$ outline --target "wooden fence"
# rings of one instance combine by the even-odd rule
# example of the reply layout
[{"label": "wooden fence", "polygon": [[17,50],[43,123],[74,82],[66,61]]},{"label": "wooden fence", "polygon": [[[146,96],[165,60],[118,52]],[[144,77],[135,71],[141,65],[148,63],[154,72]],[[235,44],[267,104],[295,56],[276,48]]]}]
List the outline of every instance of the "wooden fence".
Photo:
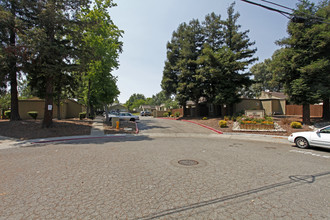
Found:
[{"label": "wooden fence", "polygon": [[[303,109],[302,105],[286,105],[286,115],[293,115],[302,116],[302,109]],[[323,111],[323,106],[321,105],[310,105],[310,116],[313,117],[322,117]]]}]

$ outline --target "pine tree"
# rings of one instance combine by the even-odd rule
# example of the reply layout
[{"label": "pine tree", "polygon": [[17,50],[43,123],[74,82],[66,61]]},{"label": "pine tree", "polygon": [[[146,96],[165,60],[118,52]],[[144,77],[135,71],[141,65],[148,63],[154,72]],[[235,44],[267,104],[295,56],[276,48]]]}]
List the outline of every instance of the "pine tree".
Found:
[{"label": "pine tree", "polygon": [[[303,105],[303,122],[310,125],[310,110],[309,105],[319,102],[321,99],[325,100],[324,108],[329,108],[327,105],[330,95],[330,78],[329,74],[330,66],[329,58],[330,52],[330,37],[329,20],[329,0],[321,2],[318,6],[306,0],[302,0],[298,5],[295,15],[306,18],[298,22],[294,20],[289,23],[288,28],[289,37],[277,42],[281,45],[286,47],[283,50],[278,63],[285,71],[285,75],[281,75],[280,78],[285,86],[285,90],[292,102]],[[320,22],[320,20],[314,20],[315,16],[323,18],[325,22]],[[329,109],[325,109],[325,118],[329,117]]]},{"label": "pine tree", "polygon": [[55,85],[63,73],[72,72],[74,56],[74,47],[73,42],[70,38],[70,34],[75,30],[74,26],[78,25],[77,15],[80,11],[82,7],[88,4],[88,1],[75,0],[63,1],[47,0],[49,1],[39,1],[37,6],[34,10],[36,18],[32,26],[26,36],[26,41],[29,42],[31,57],[31,61],[27,66],[26,70],[28,74],[32,87],[37,90],[40,96],[45,98],[44,118],[42,123],[43,127],[48,127],[52,126],[54,93]]},{"label": "pine tree", "polygon": [[[4,88],[7,84],[4,82],[9,81],[10,86],[11,104],[11,121],[20,120],[18,105],[17,76],[19,71],[18,64],[20,59],[21,53],[21,46],[18,42],[18,36],[19,32],[23,31],[24,27],[24,23],[23,19],[24,15],[24,5],[25,1],[16,0],[16,1],[11,0],[0,1],[0,36],[1,48],[0,50],[1,54],[0,61],[1,59],[0,78],[2,83],[1,87]],[[26,5],[27,8],[30,5]]]},{"label": "pine tree", "polygon": [[184,23],[179,26],[176,32],[173,33],[172,40],[167,46],[167,60],[165,64],[164,73],[162,83],[162,87],[168,94],[175,94],[179,103],[185,107],[186,101],[191,100],[195,101],[197,106],[200,97],[202,96],[202,88],[197,75],[198,65],[198,59],[203,48],[204,38],[202,28],[198,20],[192,20],[188,24]]},{"label": "pine tree", "polygon": [[252,63],[257,59],[252,57],[257,50],[249,48],[255,44],[248,39],[248,31],[240,32],[240,25],[236,24],[239,17],[239,13],[234,13],[234,3],[228,9],[228,18],[220,23],[219,24],[220,16],[213,15],[206,19],[208,21],[207,25],[204,29],[208,30],[214,28],[213,33],[219,33],[220,38],[214,40],[214,38],[206,37],[208,39],[213,39],[210,44],[210,40],[206,41],[202,55],[199,60],[200,65],[199,76],[205,84],[204,87],[204,91],[205,95],[209,101],[219,104],[223,104],[228,105],[226,114],[232,115],[234,110],[233,107],[235,103],[239,102],[240,91],[244,86],[248,87],[251,83],[249,77],[249,73],[244,72],[248,65]]},{"label": "pine tree", "polygon": [[247,35],[248,31],[243,32],[239,32],[240,26],[236,24],[239,14],[234,12],[234,3],[228,9],[228,20],[222,21],[221,16],[213,13],[206,16],[205,21],[200,24],[197,20],[193,20],[188,24],[184,23],[180,25],[176,32],[173,33],[171,42],[167,44],[167,59],[163,73],[162,88],[168,95],[175,94],[177,99],[181,105],[185,106],[186,101],[191,100],[195,101],[198,108],[198,102],[201,97],[207,98],[209,103],[228,104],[230,108],[229,114],[233,114],[233,104],[239,101],[239,92],[242,87],[250,85],[249,74],[244,72],[248,65],[256,60],[253,56],[256,50],[249,48],[255,44],[250,41]]},{"label": "pine tree", "polygon": [[221,91],[220,98],[221,102],[228,105],[228,114],[232,115],[234,110],[233,107],[235,103],[239,102],[239,96],[240,98],[239,90],[244,86],[248,87],[251,83],[251,80],[249,79],[250,73],[244,72],[246,70],[247,66],[256,61],[258,59],[253,57],[257,49],[250,49],[256,42],[251,42],[247,35],[249,32],[248,30],[241,32],[238,30],[242,27],[236,23],[240,15],[234,12],[234,7],[235,3],[233,3],[227,10],[228,17],[224,23],[224,29],[225,49],[223,53],[227,54],[227,58],[223,62],[228,64],[226,75],[227,80],[224,81],[223,90]]}]

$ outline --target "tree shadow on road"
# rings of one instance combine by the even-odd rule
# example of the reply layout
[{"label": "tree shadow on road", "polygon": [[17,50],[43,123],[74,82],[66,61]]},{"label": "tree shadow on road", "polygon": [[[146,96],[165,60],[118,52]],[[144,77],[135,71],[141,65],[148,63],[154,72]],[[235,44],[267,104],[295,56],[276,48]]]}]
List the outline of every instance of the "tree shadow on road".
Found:
[{"label": "tree shadow on road", "polygon": [[315,179],[330,175],[330,171],[326,172],[311,175],[295,175],[289,176],[289,180],[257,188],[241,192],[210,200],[201,202],[166,210],[156,213],[143,217],[136,219],[146,220],[150,220],[168,216],[190,210],[224,202],[248,196],[262,192],[266,192],[269,190],[276,189],[282,187],[289,186],[293,184],[297,184],[301,185],[308,184],[312,184],[317,180]]},{"label": "tree shadow on road", "polygon": [[119,135],[117,136],[109,136],[91,137],[79,138],[71,139],[67,139],[51,141],[47,141],[35,143],[31,143],[30,145],[25,145],[22,147],[42,147],[50,145],[64,145],[62,144],[69,145],[101,145],[109,143],[131,142],[144,141],[150,141],[154,139],[147,136],[141,135]]}]

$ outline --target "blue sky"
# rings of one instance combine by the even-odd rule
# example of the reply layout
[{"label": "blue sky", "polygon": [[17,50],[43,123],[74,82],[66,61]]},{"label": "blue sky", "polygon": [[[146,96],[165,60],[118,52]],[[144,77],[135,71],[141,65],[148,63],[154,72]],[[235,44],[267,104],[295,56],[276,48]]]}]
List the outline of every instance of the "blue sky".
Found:
[{"label": "blue sky", "polygon": [[[187,22],[193,19],[203,20],[207,14],[214,12],[221,15],[222,19],[227,19],[227,9],[233,0],[115,0],[118,6],[111,9],[109,12],[114,22],[119,28],[125,32],[122,39],[124,44],[123,51],[119,58],[120,68],[112,73],[118,77],[118,86],[121,93],[118,100],[122,103],[126,102],[133,93],[139,93],[149,97],[161,91],[160,85],[166,56],[166,43],[171,40],[172,33],[176,30],[180,23]],[[242,26],[241,31],[250,30],[249,36],[251,40],[256,42],[255,46],[257,49],[256,57],[258,57],[260,62],[265,59],[270,58],[274,51],[280,47],[275,45],[275,41],[287,36],[286,31],[288,20],[283,15],[237,0],[235,10],[241,14],[238,23]],[[272,0],[273,2],[294,8],[298,0]],[[255,2],[265,4],[265,3],[259,0],[251,0]]]}]

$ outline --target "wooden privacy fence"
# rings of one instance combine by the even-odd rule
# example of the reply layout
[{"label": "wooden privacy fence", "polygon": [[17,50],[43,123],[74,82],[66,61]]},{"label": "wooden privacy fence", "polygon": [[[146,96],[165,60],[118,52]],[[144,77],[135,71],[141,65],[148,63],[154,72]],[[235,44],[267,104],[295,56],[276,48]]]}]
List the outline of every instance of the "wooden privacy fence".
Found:
[{"label": "wooden privacy fence", "polygon": [[[286,115],[295,115],[302,116],[302,109],[303,109],[302,105],[286,105]],[[310,105],[310,116],[313,117],[322,117],[323,111],[323,106],[321,105]]]},{"label": "wooden privacy fence", "polygon": [[182,116],[184,115],[183,112],[183,108],[179,108],[181,109],[172,109],[171,111],[174,116],[176,112],[179,112],[181,117]]}]

